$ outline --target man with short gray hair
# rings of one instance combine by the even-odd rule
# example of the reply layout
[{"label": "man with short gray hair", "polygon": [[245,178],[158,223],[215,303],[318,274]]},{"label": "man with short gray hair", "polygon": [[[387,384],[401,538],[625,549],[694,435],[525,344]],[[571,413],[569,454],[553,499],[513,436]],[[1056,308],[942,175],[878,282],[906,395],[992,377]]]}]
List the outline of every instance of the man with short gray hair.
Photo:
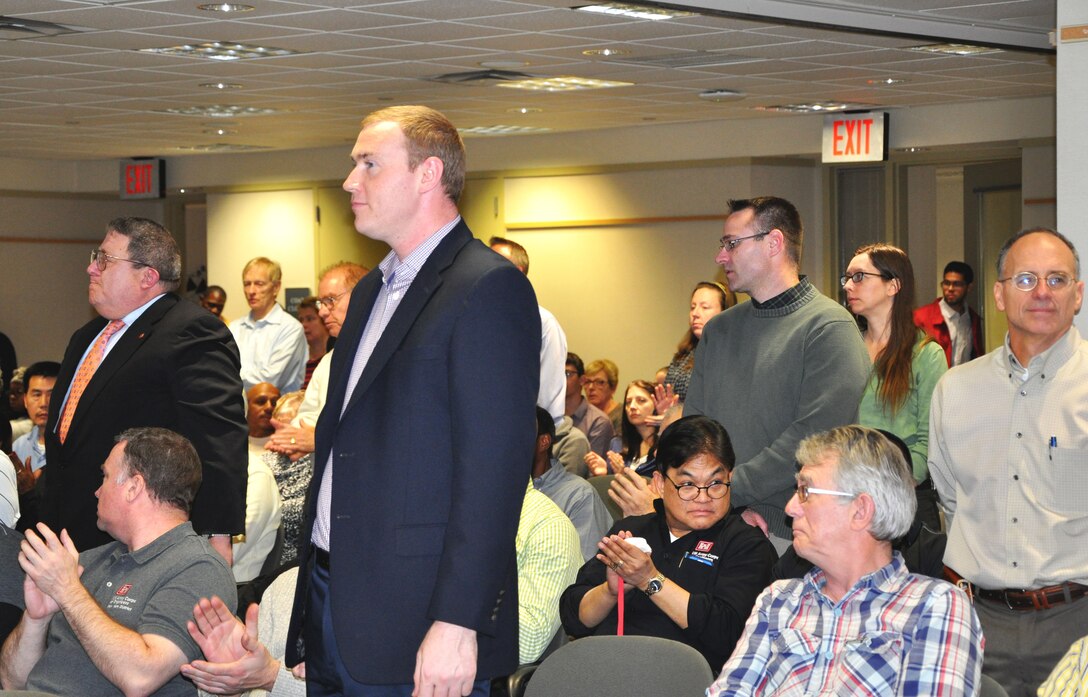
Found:
[{"label": "man with short gray hair", "polygon": [[247,314],[231,322],[228,326],[238,345],[241,359],[241,378],[246,390],[263,382],[272,383],[283,393],[299,390],[305,377],[305,367],[308,351],[301,323],[278,304],[277,299],[281,286],[282,271],[279,263],[262,256],[249,260],[244,267],[242,276],[245,294],[250,310]]},{"label": "man with short gray hair", "polygon": [[1088,528],[1088,498],[1084,484],[1088,431],[1088,345],[1072,324],[1082,302],[1084,289],[1077,250],[1066,237],[1051,229],[1031,228],[1012,235],[999,252],[993,291],[997,309],[1008,317],[1008,335],[1000,347],[984,356],[950,370],[935,387],[930,415],[929,469],[950,523],[945,559],[947,577],[970,590],[988,639],[984,672],[1002,685],[1011,697],[1032,695],[1072,643],[1083,635],[1088,621],[1088,557],[1083,550],[1083,534]]},{"label": "man with short gray hair", "polygon": [[57,534],[43,523],[26,532],[18,562],[26,575],[24,616],[0,652],[0,681],[4,689],[35,690],[57,695],[150,694],[165,696],[196,695],[195,687],[179,675],[180,666],[201,656],[200,648],[186,630],[192,607],[202,596],[217,594],[234,610],[235,582],[225,563],[205,539],[197,535],[189,522],[189,509],[202,482],[201,463],[193,445],[181,435],[162,428],[136,428],[123,431],[101,468],[96,524],[117,541],[80,553],[65,530]]},{"label": "man with short gray hair", "polygon": [[889,695],[976,695],[980,679],[983,642],[979,621],[966,595],[950,583],[908,572],[901,554],[892,551],[892,541],[909,530],[917,506],[911,469],[897,447],[877,431],[859,426],[843,426],[805,438],[797,450],[797,489],[785,508],[792,520],[796,553],[817,565],[803,578],[775,582],[759,597],[735,651],[708,692],[709,697],[728,695],[848,694]]}]

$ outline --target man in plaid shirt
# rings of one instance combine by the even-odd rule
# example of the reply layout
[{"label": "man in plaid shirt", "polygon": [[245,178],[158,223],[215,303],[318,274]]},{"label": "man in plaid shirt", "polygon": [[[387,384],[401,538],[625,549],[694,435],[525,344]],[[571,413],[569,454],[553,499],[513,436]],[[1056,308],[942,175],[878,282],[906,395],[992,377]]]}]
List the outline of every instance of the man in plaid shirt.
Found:
[{"label": "man in plaid shirt", "polygon": [[900,555],[892,550],[891,541],[908,531],[915,513],[916,501],[911,470],[895,446],[879,432],[858,426],[845,426],[804,439],[798,450],[797,490],[785,511],[792,518],[795,551],[816,565],[804,578],[776,582],[761,594],[732,656],[707,692],[708,697],[731,695],[977,695],[984,642],[979,622],[967,595],[948,582],[909,573]]}]

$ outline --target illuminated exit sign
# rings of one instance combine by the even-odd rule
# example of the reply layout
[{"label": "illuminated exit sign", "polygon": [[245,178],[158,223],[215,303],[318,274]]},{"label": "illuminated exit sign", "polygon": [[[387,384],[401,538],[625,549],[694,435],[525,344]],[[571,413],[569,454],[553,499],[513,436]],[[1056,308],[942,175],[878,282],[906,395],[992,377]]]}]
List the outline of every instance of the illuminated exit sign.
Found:
[{"label": "illuminated exit sign", "polygon": [[822,158],[823,163],[841,163],[883,161],[887,159],[887,112],[864,112],[858,113],[826,115],[824,120]]},{"label": "illuminated exit sign", "polygon": [[121,199],[146,199],[165,198],[165,161],[161,158],[134,158],[120,161],[120,170],[119,188]]}]

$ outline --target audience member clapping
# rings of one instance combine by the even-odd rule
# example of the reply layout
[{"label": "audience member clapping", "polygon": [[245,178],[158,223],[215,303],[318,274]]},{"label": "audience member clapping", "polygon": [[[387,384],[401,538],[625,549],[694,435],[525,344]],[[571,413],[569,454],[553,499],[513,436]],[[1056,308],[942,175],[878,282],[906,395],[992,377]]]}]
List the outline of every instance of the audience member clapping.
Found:
[{"label": "audience member clapping", "polygon": [[653,418],[656,414],[655,385],[644,380],[636,380],[629,385],[625,394],[621,432],[622,436],[622,443],[618,444],[614,441],[612,449],[607,453],[607,460],[591,451],[584,457],[591,475],[597,476],[611,472],[618,472],[627,467],[635,469],[641,474],[649,474],[653,469],[653,457],[660,420]]},{"label": "audience member clapping", "polygon": [[[731,511],[729,486],[735,457],[725,428],[705,416],[682,417],[664,431],[659,445],[652,487],[661,495],[653,514],[619,520],[599,545],[600,553],[581,568],[576,583],[565,591],[559,604],[564,627],[573,636],[616,634],[619,620],[618,606],[623,580],[626,634],[658,636],[684,642],[700,651],[712,667],[720,666],[731,653],[757,596],[768,584],[777,554],[765,536]],[[631,542],[640,537],[652,550],[647,554]]]}]

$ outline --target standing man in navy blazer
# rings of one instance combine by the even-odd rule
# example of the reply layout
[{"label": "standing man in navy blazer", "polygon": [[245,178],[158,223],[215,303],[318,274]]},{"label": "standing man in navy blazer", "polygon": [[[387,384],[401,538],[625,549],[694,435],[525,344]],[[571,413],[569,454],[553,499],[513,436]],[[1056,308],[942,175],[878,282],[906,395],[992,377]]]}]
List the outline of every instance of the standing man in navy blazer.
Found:
[{"label": "standing man in navy blazer", "polygon": [[[182,434],[193,443],[202,462],[203,482],[193,503],[191,518],[196,532],[211,536],[212,546],[230,563],[231,535],[244,533],[247,468],[247,427],[243,409],[239,354],[229,330],[216,316],[174,294],[181,276],[181,256],[171,234],[156,222],[141,218],[118,218],[110,221],[102,245],[92,253],[88,268],[90,302],[99,316],[75,332],[69,343],[54,387],[46,429],[47,466],[41,517],[55,532],[66,528],[78,549],[85,550],[113,539],[97,527],[95,492],[102,482],[101,467],[114,446],[114,436],[132,427],[161,426]],[[87,362],[98,363],[94,371],[79,370]],[[86,386],[81,391],[74,388],[82,379]],[[93,360],[98,348],[100,361]]]},{"label": "standing man in navy blazer", "polygon": [[465,172],[463,144],[454,126],[442,114],[425,107],[391,107],[368,115],[351,155],[354,166],[345,182],[359,232],[392,247],[377,273],[369,274],[355,287],[333,359],[327,401],[317,425],[315,471],[300,553],[301,564],[286,663],[304,660],[309,695],[487,695],[490,678],[512,672],[517,663],[518,611],[514,541],[534,444],[541,330],[535,296],[526,276],[474,238],[456,210]]}]

